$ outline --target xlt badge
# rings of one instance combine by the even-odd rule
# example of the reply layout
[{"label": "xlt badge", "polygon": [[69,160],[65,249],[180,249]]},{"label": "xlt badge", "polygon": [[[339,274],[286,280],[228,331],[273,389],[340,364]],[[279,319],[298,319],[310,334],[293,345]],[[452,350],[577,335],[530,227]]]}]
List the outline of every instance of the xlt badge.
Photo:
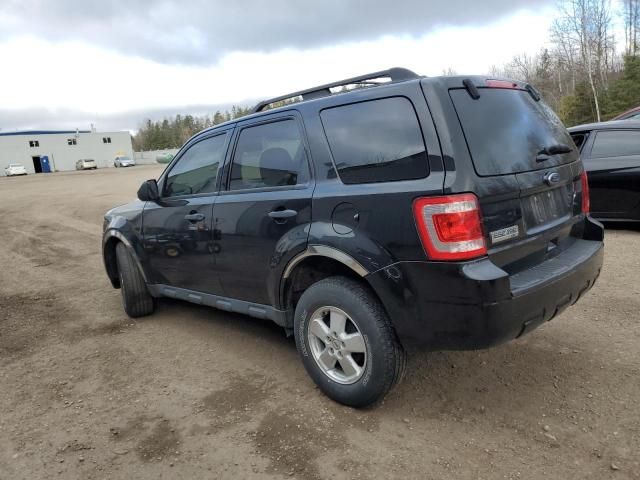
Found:
[{"label": "xlt badge", "polygon": [[519,233],[519,228],[517,224],[512,226],[490,232],[491,241],[495,244],[513,238],[518,237]]}]

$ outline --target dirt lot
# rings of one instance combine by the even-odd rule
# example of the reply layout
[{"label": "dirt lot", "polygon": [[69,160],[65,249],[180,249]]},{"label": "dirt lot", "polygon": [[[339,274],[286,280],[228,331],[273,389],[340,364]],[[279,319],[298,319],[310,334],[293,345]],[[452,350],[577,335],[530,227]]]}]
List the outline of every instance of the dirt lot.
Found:
[{"label": "dirt lot", "polygon": [[368,411],[356,411],[336,405],[318,392],[299,363],[293,341],[269,323],[187,304],[164,301],[155,315],[133,323],[122,311],[119,291],[112,289],[103,270],[100,254],[102,213],[110,207],[131,200],[141,180],[158,175],[161,166],[0,179],[0,479],[70,478],[148,479],[165,478],[278,478],[561,479],[640,479],[640,231],[617,229],[607,231],[605,268],[597,286],[577,305],[525,338],[488,351],[426,354],[412,351],[407,378],[381,405]]}]

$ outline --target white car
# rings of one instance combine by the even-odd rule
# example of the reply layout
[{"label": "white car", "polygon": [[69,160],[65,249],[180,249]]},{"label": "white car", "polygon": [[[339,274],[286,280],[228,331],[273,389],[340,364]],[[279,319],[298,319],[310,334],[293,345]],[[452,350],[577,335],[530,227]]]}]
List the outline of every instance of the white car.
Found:
[{"label": "white car", "polygon": [[135,161],[131,158],[127,156],[117,156],[114,161],[114,167],[121,167],[136,166]]},{"label": "white car", "polygon": [[22,164],[14,163],[16,164],[9,164],[5,169],[5,174],[6,176],[10,176],[27,175],[27,172],[25,168]]},{"label": "white car", "polygon": [[94,159],[81,159],[76,162],[76,170],[82,170],[97,169],[97,167],[96,163]]}]

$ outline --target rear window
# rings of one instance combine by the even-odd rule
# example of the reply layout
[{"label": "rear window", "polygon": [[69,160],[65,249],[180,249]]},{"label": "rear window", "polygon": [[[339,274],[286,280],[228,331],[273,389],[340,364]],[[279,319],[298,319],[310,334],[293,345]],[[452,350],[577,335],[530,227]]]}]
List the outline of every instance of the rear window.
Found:
[{"label": "rear window", "polygon": [[385,182],[425,178],[429,173],[425,146],[414,108],[408,98],[394,97],[331,108],[322,111],[321,118],[340,179],[346,184]]},{"label": "rear window", "polygon": [[[465,89],[450,89],[450,96],[455,106],[477,174],[485,176],[508,174],[536,170],[571,162],[578,158],[574,143],[569,134],[555,113],[542,101],[536,102],[528,92],[521,90],[480,88],[480,99],[473,100]],[[572,153],[551,156],[547,161],[537,162],[536,157],[544,148],[560,144],[572,147]]]},{"label": "rear window", "polygon": [[635,155],[640,155],[640,131],[628,130],[622,130],[618,131],[598,131],[591,152],[591,158],[628,156]]}]

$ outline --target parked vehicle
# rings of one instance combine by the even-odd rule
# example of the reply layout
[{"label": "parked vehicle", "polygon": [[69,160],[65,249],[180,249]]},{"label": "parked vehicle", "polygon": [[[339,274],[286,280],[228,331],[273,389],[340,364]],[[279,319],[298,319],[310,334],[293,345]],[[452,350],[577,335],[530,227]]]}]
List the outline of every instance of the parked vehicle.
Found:
[{"label": "parked vehicle", "polygon": [[157,163],[165,164],[166,163],[170,163],[171,161],[174,157],[174,155],[170,153],[163,153],[165,154],[160,154],[156,156],[156,159]]},{"label": "parked vehicle", "polygon": [[639,120],[640,122],[640,106],[633,108],[619,115],[612,119],[613,120]]},{"label": "parked vehicle", "polygon": [[126,156],[116,156],[115,160],[114,161],[114,167],[125,167],[134,166],[136,165],[135,160],[130,157]]},{"label": "parked vehicle", "polygon": [[[111,210],[105,215],[103,249],[106,270],[113,286],[121,290],[125,310],[132,318],[152,314],[157,297],[170,297],[272,320],[294,336],[305,369],[324,393],[342,404],[361,407],[381,399],[403,375],[408,343],[428,349],[481,349],[522,336],[556,316],[593,286],[603,263],[603,227],[588,216],[588,190],[582,163],[566,129],[532,86],[519,82],[479,77],[424,77],[397,67],[260,102],[252,115],[199,132],[182,147],[158,180],[148,180],[139,188],[137,201]],[[270,109],[273,104],[302,96],[301,102]]]},{"label": "parked vehicle", "polygon": [[97,165],[94,159],[81,159],[76,162],[76,170],[89,170],[93,169],[93,170],[97,169]]},{"label": "parked vehicle", "polygon": [[22,164],[16,163],[12,163],[14,164],[9,164],[5,169],[5,174],[7,177],[12,176],[27,175],[27,172],[25,168]]},{"label": "parked vehicle", "polygon": [[573,139],[580,151],[588,177],[588,181],[591,194],[591,208],[592,216],[604,221],[640,221],[640,121],[632,120],[621,120],[576,126],[569,129]]}]

